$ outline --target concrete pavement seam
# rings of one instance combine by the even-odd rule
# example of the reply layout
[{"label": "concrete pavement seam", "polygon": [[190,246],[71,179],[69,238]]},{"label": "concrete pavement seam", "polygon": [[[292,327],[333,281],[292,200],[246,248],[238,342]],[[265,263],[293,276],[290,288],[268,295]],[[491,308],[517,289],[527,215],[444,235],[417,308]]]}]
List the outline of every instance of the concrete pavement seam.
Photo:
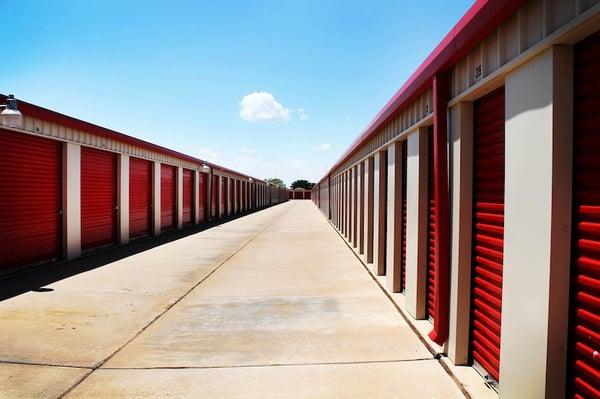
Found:
[{"label": "concrete pavement seam", "polygon": [[161,370],[194,369],[202,370],[205,369],[225,369],[248,368],[284,367],[303,366],[317,366],[340,365],[380,364],[409,362],[430,361],[437,360],[433,358],[428,357],[426,358],[404,359],[378,360],[350,361],[344,362],[329,362],[295,363],[283,363],[261,364],[235,365],[213,366],[163,366],[141,367],[103,367],[102,370]]},{"label": "concrete pavement seam", "polygon": [[472,399],[472,397],[462,383],[449,367],[442,361],[441,354],[436,353],[436,351],[424,338],[416,327],[404,312],[393,299],[369,268],[363,260],[354,250],[350,242],[345,239],[345,238],[330,220],[326,218],[326,219],[329,224],[350,250],[353,255],[360,263],[367,272],[371,278],[377,285],[405,321],[423,344],[430,352],[435,360],[439,363],[459,389],[464,396],[468,399]]},{"label": "concrete pavement seam", "polygon": [[48,367],[63,368],[67,368],[87,370],[91,370],[94,368],[90,366],[80,366],[70,365],[58,364],[35,362],[18,361],[4,360],[0,360],[0,364],[19,365],[33,366]]},{"label": "concrete pavement seam", "polygon": [[[205,281],[233,257],[249,244],[269,227],[278,219],[274,216],[271,220],[261,228],[245,242],[228,256],[220,262],[205,276],[182,295],[163,309],[163,310],[147,324],[137,332],[128,340],[111,354],[103,360],[94,365],[90,370],[74,383],[64,392],[57,398],[61,399],[64,398],[91,375],[95,371],[102,367],[107,362],[111,359],[148,328],[182,300],[187,296],[196,288]],[[290,208],[288,207],[277,213],[277,215]]]}]

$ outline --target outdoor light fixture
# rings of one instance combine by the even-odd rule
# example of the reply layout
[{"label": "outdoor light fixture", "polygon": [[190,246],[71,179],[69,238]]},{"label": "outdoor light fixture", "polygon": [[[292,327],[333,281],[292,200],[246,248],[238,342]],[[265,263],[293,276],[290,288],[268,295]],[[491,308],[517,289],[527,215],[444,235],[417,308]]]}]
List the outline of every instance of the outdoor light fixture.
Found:
[{"label": "outdoor light fixture", "polygon": [[209,173],[210,171],[210,167],[205,163],[201,165],[201,171],[205,173]]},{"label": "outdoor light fixture", "polygon": [[17,106],[17,101],[12,94],[8,96],[6,105],[0,105],[0,109],[3,108],[2,112],[0,112],[0,124],[6,126],[14,128],[20,128],[22,124],[22,114],[18,111]]},{"label": "outdoor light fixture", "polygon": [[253,180],[254,179],[250,178],[248,179],[251,184],[253,181]]}]

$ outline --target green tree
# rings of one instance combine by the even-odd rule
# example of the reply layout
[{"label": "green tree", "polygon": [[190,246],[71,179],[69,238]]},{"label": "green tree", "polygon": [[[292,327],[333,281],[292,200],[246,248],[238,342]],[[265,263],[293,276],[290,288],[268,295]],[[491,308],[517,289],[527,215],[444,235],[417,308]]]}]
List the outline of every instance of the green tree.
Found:
[{"label": "green tree", "polygon": [[265,181],[279,188],[286,188],[285,183],[279,178],[266,178]]},{"label": "green tree", "polygon": [[310,190],[314,187],[315,183],[312,183],[306,180],[302,179],[294,181],[291,185],[291,189],[302,188],[307,189],[305,190]]}]

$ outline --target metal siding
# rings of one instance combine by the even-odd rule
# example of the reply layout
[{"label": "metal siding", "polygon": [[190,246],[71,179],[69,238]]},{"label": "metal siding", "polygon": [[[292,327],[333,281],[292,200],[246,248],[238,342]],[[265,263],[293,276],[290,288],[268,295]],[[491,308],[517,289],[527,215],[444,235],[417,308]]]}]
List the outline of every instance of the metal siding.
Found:
[{"label": "metal siding", "polygon": [[504,145],[505,140],[504,89],[503,87],[474,102],[474,154],[473,177],[473,221],[471,319],[471,357],[485,369],[495,380],[499,382],[500,342],[502,291],[504,220],[504,166],[505,162]]},{"label": "metal siding", "polygon": [[175,228],[176,210],[176,179],[177,168],[169,165],[161,164],[161,232]]},{"label": "metal siding", "polygon": [[81,150],[81,249],[85,250],[106,245],[114,244],[116,239],[117,221],[117,154],[105,151],[84,147]]},{"label": "metal siding", "polygon": [[194,214],[194,208],[192,205],[194,202],[194,193],[193,184],[194,182],[193,171],[188,169],[183,169],[183,179],[182,196],[183,194],[182,203],[182,221],[183,225],[188,225],[192,223]]},{"label": "metal siding", "polygon": [[434,163],[434,142],[433,127],[430,127],[428,135],[428,169],[427,173],[428,179],[427,202],[427,264],[426,304],[426,314],[429,319],[433,319],[435,312],[435,260],[436,252],[435,229],[435,206]]},{"label": "metal siding", "polygon": [[60,256],[61,240],[61,184],[62,142],[37,138],[26,135],[0,130],[0,147],[4,151],[0,160],[0,240],[0,272],[13,267],[45,261],[57,260]]},{"label": "metal siding", "polygon": [[600,155],[600,86],[600,32],[576,45],[575,50],[575,78],[574,85],[575,101],[574,116],[573,237],[571,291],[571,305],[568,374],[569,397],[584,398],[600,398],[600,367],[598,354],[600,347]]},{"label": "metal siding", "polygon": [[129,226],[130,238],[135,238],[149,235],[151,230],[152,198],[152,174],[153,166],[151,161],[135,158],[130,158],[129,171]]}]

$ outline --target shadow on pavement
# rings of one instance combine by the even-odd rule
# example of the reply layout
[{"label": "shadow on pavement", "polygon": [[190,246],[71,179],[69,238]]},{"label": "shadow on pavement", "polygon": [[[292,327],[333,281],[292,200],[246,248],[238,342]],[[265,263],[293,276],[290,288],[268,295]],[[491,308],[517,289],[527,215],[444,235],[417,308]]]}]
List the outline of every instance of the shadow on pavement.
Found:
[{"label": "shadow on pavement", "polygon": [[136,240],[124,246],[111,246],[89,253],[71,261],[58,261],[24,269],[5,276],[0,276],[0,301],[8,299],[30,291],[41,292],[51,292],[52,288],[45,288],[45,286],[69,277],[101,267],[108,264],[159,246],[220,225],[224,223],[262,210],[267,208],[261,208],[256,210],[225,218],[196,226],[185,227],[177,231],[166,232],[157,237],[152,236]]}]

